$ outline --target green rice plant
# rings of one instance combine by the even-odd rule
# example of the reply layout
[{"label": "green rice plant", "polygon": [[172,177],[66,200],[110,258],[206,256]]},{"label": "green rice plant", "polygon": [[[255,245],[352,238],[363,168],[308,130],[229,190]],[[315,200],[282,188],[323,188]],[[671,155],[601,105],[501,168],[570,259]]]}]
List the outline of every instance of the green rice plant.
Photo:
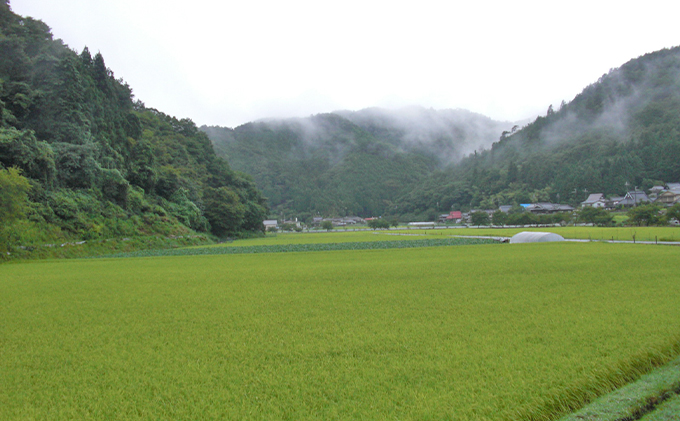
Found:
[{"label": "green rice plant", "polygon": [[538,227],[516,228],[469,228],[426,230],[417,230],[399,231],[412,233],[418,232],[423,235],[440,237],[453,235],[510,237],[522,231],[549,231],[560,235],[568,239],[583,239],[597,241],[667,241],[680,242],[680,227],[573,227]]},{"label": "green rice plant", "polygon": [[402,233],[387,231],[334,231],[328,232],[325,231],[321,232],[297,233],[281,233],[258,238],[241,239],[230,242],[215,245],[212,247],[238,247],[268,245],[295,244],[320,244],[352,242],[398,241],[405,240],[412,240],[422,238],[426,238],[424,234],[418,233]]},{"label": "green rice plant", "polygon": [[596,243],[553,243],[333,251],[48,261],[0,264],[0,419],[325,419],[334,420],[361,419],[552,420],[680,355],[680,291],[676,270],[678,248]]},{"label": "green rice plant", "polygon": [[218,247],[209,246],[205,247],[189,247],[178,249],[151,249],[93,257],[115,257],[119,258],[134,257],[169,256],[204,255],[233,254],[270,253],[295,252],[333,251],[344,250],[367,250],[400,248],[433,247],[460,245],[487,244],[494,243],[495,240],[458,238],[424,238],[417,240],[387,241],[351,242],[283,244]]}]

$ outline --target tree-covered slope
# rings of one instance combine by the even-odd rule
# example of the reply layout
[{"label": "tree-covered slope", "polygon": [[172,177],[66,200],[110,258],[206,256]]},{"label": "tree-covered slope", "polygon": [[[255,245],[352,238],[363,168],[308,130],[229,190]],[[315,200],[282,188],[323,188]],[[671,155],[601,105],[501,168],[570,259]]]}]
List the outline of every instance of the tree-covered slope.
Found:
[{"label": "tree-covered slope", "polygon": [[468,151],[490,145],[502,130],[511,128],[512,123],[499,123],[482,116],[459,110],[436,111],[413,107],[399,110],[368,109],[356,112],[344,111],[296,119],[262,121],[243,125],[234,129],[215,127],[201,127],[210,137],[218,154],[226,157],[234,168],[251,174],[276,213],[307,218],[317,215],[346,215],[375,216],[393,212],[397,204],[395,199],[409,191],[435,170],[459,159]]},{"label": "tree-covered slope", "polygon": [[223,153],[235,168],[250,173],[267,198],[275,212],[290,216],[307,217],[314,215],[358,215],[367,216],[383,214],[385,208],[391,206],[393,198],[407,191],[406,187],[419,180],[432,169],[434,163],[432,159],[417,154],[401,152],[391,145],[378,139],[351,122],[335,114],[324,114],[308,118],[249,123],[233,129],[214,127],[201,127],[211,138],[218,153]]},{"label": "tree-covered slope", "polygon": [[488,147],[497,140],[500,133],[513,127],[513,123],[496,121],[483,115],[460,109],[433,110],[415,106],[396,109],[370,108],[357,111],[336,111],[335,113],[348,119],[377,138],[386,142],[404,151],[412,151],[432,157],[442,166],[458,162],[462,158],[475,150],[481,150]]},{"label": "tree-covered slope", "polygon": [[[22,195],[2,198],[4,202],[23,202],[22,211],[0,222],[0,230],[12,226],[11,241],[5,229],[3,246],[30,241],[27,232],[47,232],[57,238],[99,238],[125,235],[186,232],[190,229],[226,235],[261,229],[261,222],[266,213],[265,202],[248,177],[231,170],[225,161],[215,155],[209,140],[190,120],[173,118],[134,101],[131,88],[106,67],[102,54],[91,55],[87,47],[79,54],[53,37],[48,26],[40,21],[14,14],[6,0],[0,3],[0,170],[4,178],[23,177],[29,184],[27,202]],[[10,168],[20,169],[10,175]]]},{"label": "tree-covered slope", "polygon": [[536,201],[556,201],[577,203],[585,199],[588,193],[623,194],[627,188],[648,188],[653,185],[680,181],[680,47],[658,51],[634,59],[602,76],[598,81],[587,87],[569,103],[563,103],[557,110],[550,106],[546,114],[517,131],[504,133],[489,149],[472,154],[453,167],[436,173],[418,188],[400,198],[398,213],[408,214],[474,207],[494,208],[498,205]]}]

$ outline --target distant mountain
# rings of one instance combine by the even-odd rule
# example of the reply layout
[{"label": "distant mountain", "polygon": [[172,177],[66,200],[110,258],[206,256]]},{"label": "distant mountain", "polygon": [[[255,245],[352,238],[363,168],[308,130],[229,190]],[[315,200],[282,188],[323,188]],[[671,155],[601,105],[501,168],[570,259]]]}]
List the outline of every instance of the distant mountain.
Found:
[{"label": "distant mountain", "polygon": [[396,198],[407,193],[436,170],[460,159],[468,152],[490,146],[503,130],[509,130],[513,123],[500,123],[483,116],[462,110],[429,110],[422,108],[413,107],[397,110],[388,110],[375,108],[358,111],[341,111],[304,118],[260,121],[243,125],[234,129],[204,126],[199,128],[209,135],[217,154],[228,159],[234,169],[251,174],[276,214],[307,218],[317,215],[344,215],[375,216],[394,211]]},{"label": "distant mountain", "polygon": [[474,207],[495,208],[499,205],[537,201],[560,201],[575,204],[585,199],[588,193],[623,194],[627,188],[646,188],[666,182],[680,182],[680,46],[644,55],[612,70],[587,87],[569,103],[564,103],[555,109],[550,105],[547,113],[519,130],[506,132],[487,150],[473,154],[452,167],[436,172],[414,190],[398,199],[397,213],[407,218],[414,215],[433,215],[438,212]]},{"label": "distant mountain", "polygon": [[413,106],[392,110],[381,108],[369,108],[358,111],[338,111],[334,113],[346,118],[379,139],[391,144],[404,151],[416,152],[434,157],[443,165],[454,163],[476,150],[480,151],[487,148],[498,139],[501,133],[512,128],[515,123],[496,121],[483,115],[460,109],[436,110]]}]

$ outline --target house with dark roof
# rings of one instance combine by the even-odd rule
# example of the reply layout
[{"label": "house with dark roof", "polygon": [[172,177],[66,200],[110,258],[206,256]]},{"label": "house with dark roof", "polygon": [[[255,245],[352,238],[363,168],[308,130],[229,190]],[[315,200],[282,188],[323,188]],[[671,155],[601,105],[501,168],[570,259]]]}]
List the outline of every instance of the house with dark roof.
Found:
[{"label": "house with dark roof", "polygon": [[536,214],[551,214],[561,212],[570,212],[575,210],[571,205],[556,204],[545,202],[538,203],[532,204],[525,208],[526,211]]},{"label": "house with dark roof", "polygon": [[624,199],[619,202],[619,206],[636,206],[645,203],[650,203],[651,201],[645,192],[638,190],[633,191],[629,191],[623,198]]},{"label": "house with dark roof", "polygon": [[666,187],[662,186],[653,186],[653,187],[649,189],[650,194],[654,194],[654,193],[658,194],[661,193],[666,190]]},{"label": "house with dark roof", "polygon": [[585,201],[581,202],[581,206],[584,207],[588,206],[598,208],[604,208],[606,205],[606,200],[603,193],[595,193],[589,195]]},{"label": "house with dark roof", "polygon": [[680,203],[680,189],[675,190],[668,190],[660,194],[654,202],[661,204],[665,206],[672,206],[677,203]]},{"label": "house with dark roof", "polygon": [[618,205],[626,207],[627,206],[636,206],[643,203],[647,203],[652,202],[644,191],[640,191],[634,190],[636,191],[628,191],[624,199],[618,202]]},{"label": "house with dark roof", "polygon": [[618,205],[624,198],[623,196],[612,196],[607,200],[605,208],[608,209],[615,209]]}]

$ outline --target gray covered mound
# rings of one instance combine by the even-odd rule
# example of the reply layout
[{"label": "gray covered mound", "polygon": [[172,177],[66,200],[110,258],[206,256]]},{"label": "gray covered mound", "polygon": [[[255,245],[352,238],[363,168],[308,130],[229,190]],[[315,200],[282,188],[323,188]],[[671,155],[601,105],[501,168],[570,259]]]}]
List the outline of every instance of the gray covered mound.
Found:
[{"label": "gray covered mound", "polygon": [[510,240],[510,243],[522,243],[539,242],[543,242],[564,241],[565,239],[560,235],[548,232],[520,232],[512,237]]}]

